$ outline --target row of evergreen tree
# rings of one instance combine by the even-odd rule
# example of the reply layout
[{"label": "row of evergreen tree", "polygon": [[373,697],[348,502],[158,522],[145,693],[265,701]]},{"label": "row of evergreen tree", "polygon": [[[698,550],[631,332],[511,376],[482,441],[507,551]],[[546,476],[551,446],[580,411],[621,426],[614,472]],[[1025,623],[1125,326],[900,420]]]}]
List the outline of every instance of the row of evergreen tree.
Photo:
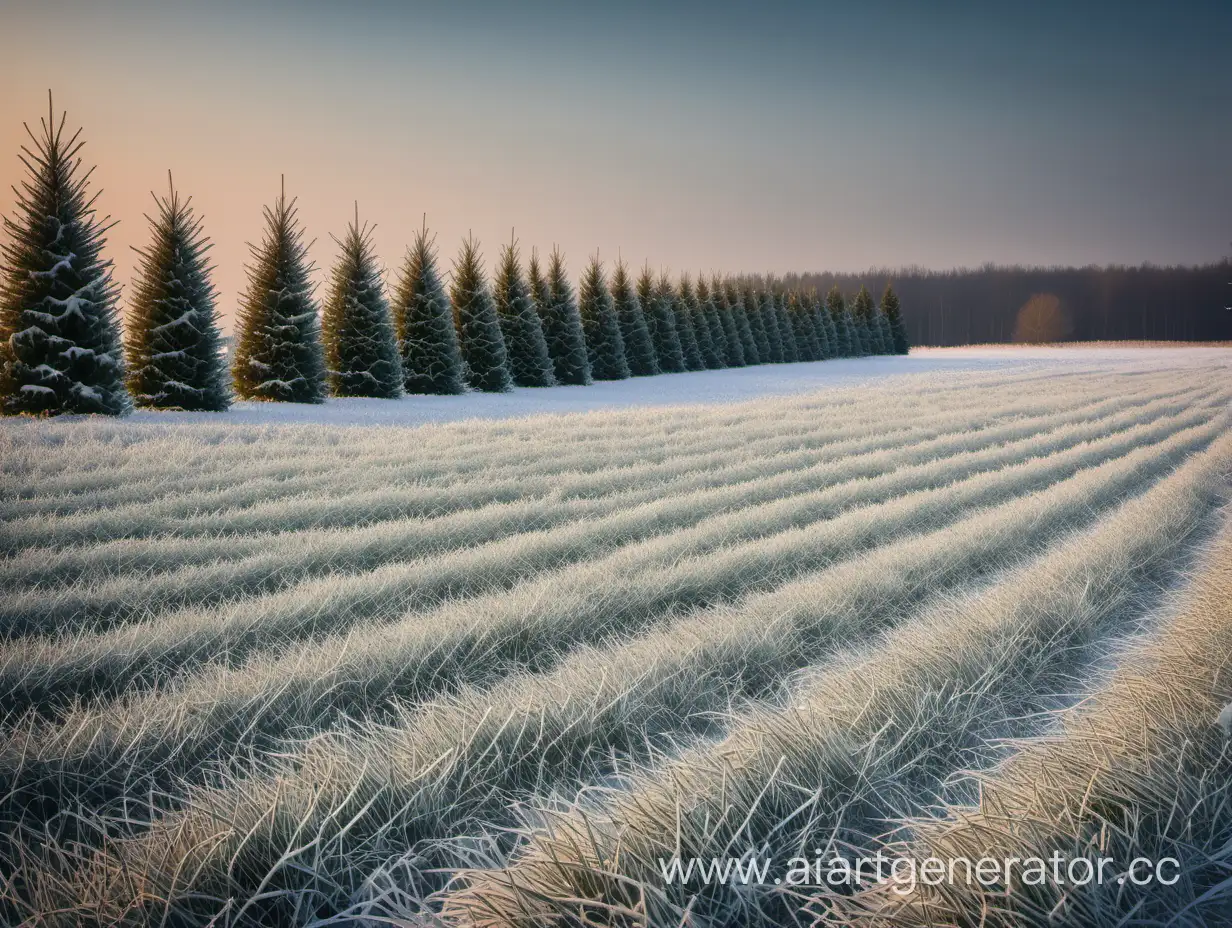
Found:
[{"label": "row of evergreen tree", "polygon": [[355,218],[342,239],[323,308],[316,303],[302,227],[284,190],[265,214],[265,236],[253,249],[248,288],[241,300],[230,378],[222,355],[209,250],[200,220],[171,184],[151,217],[151,243],[141,250],[122,352],[110,262],[101,257],[109,222],[96,216],[79,156],[79,135],[67,139],[49,117],[24,159],[30,177],[19,191],[17,217],[3,220],[9,234],[0,293],[0,393],[6,413],[123,412],[131,406],[222,411],[235,395],[247,399],[320,403],[326,395],[381,397],[578,384],[671,372],[907,352],[907,340],[897,297],[888,285],[878,305],[864,286],[849,303],[836,287],[828,295],[746,287],[732,279],[672,281],[645,268],[637,279],[618,261],[609,280],[597,256],[589,262],[575,295],[559,249],[543,265],[533,252],[524,272],[516,240],[502,249],[493,283],[488,280],[477,243],[468,236],[454,265],[448,295],[426,226],[419,231],[388,298],[368,227]]}]

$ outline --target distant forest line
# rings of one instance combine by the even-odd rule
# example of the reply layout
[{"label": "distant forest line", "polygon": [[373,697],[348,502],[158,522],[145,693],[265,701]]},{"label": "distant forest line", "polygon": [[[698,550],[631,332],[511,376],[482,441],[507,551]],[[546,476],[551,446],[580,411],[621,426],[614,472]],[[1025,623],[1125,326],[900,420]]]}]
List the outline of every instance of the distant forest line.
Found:
[{"label": "distant forest line", "polygon": [[[861,273],[821,272],[783,275],[771,283],[775,289],[827,292],[836,284],[844,293],[854,293],[862,285],[879,294],[890,281],[899,295],[911,344],[938,346],[1014,341],[1020,311],[1038,294],[1053,295],[1059,308],[1058,341],[1131,340],[1208,341],[1232,339],[1232,259],[1198,266],[1021,267],[988,265],[977,269],[934,271],[920,268],[874,269]],[[763,286],[765,279],[755,276],[749,280]]]}]

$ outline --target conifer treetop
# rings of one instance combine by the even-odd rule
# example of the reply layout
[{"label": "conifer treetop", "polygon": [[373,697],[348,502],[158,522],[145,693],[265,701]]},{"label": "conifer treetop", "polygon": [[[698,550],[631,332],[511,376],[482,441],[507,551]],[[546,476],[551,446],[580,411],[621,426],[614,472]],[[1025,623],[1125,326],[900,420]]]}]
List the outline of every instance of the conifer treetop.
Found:
[{"label": "conifer treetop", "polygon": [[484,270],[478,244],[469,232],[455,261],[450,291],[459,343],[465,366],[467,383],[473,388],[487,392],[508,392],[513,386],[506,345]]},{"label": "conifer treetop", "polygon": [[330,291],[323,315],[323,333],[329,386],[333,395],[393,398],[401,395],[403,380],[396,339],[372,238],[374,227],[366,223],[361,226],[356,202],[354,218],[342,239],[333,238],[341,251],[332,272]]},{"label": "conifer treetop", "polygon": [[544,333],[556,378],[560,384],[585,385],[592,383],[592,377],[588,350],[577,300],[566,269],[564,254],[554,245],[549,259],[546,280],[547,300],[538,307],[543,325]]},{"label": "conifer treetop", "polygon": [[216,314],[217,292],[211,278],[214,269],[206,257],[214,245],[203,233],[203,219],[194,213],[190,197],[181,199],[168,170],[168,192],[164,197],[151,192],[157,207],[156,215],[145,214],[152,233],[149,245],[133,248],[139,258],[128,313],[128,386],[137,405],[164,408],[221,411],[230,405],[230,386],[226,372]]},{"label": "conifer treetop", "polygon": [[620,327],[599,255],[595,253],[583,274],[579,288],[579,311],[583,324],[586,344],[592,375],[595,380],[611,380],[626,379],[631,375]]},{"label": "conifer treetop", "polygon": [[52,98],[49,91],[49,110],[39,135],[23,124],[31,142],[19,156],[28,176],[15,190],[15,214],[2,220],[8,239],[0,249],[3,281],[0,285],[0,402],[7,413],[55,414],[64,412],[122,414],[132,407],[124,387],[124,369],[116,310],[118,288],[112,278],[112,262],[102,257],[106,233],[116,223],[97,215],[96,202],[101,190],[91,193],[89,183],[94,169],[82,169],[80,128],[66,139],[67,112],[56,123]]},{"label": "conifer treetop", "polygon": [[240,304],[233,376],[238,395],[250,399],[318,403],[324,400],[325,368],[318,309],[311,276],[316,267],[308,258],[309,243],[305,242],[294,199],[287,201],[284,177],[279,196],[272,207],[264,207],[266,233],[260,244],[249,244],[251,262],[246,268],[250,284]]},{"label": "conifer treetop", "polygon": [[505,341],[510,371],[515,385],[526,387],[544,387],[556,384],[553,368],[538,311],[526,280],[522,274],[517,240],[512,231],[510,243],[502,248],[494,290],[496,307]]},{"label": "conifer treetop", "polygon": [[407,393],[449,395],[465,392],[463,364],[458,343],[452,307],[438,271],[435,237],[429,235],[425,214],[423,223],[405,257],[394,294],[393,319],[402,368],[404,389]]}]

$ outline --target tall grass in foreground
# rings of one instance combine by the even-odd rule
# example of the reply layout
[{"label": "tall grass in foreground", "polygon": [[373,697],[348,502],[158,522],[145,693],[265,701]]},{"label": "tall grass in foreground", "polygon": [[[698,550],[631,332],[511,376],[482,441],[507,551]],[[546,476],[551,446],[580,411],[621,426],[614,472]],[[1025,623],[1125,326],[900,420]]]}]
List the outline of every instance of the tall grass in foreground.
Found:
[{"label": "tall grass in foreground", "polygon": [[712,885],[683,887],[664,883],[660,858],[798,854],[810,857],[813,848],[866,846],[886,816],[923,807],[940,793],[946,777],[982,749],[1004,720],[1039,710],[1080,665],[1081,650],[1101,638],[1110,622],[1131,619],[1151,589],[1180,564],[1186,541],[1225,493],[1232,468],[1232,437],[1225,437],[1137,500],[1127,503],[1087,534],[1065,543],[977,597],[945,602],[803,680],[780,709],[752,710],[721,742],[688,750],[596,803],[591,799],[565,812],[541,811],[546,823],[526,829],[525,844],[505,867],[467,872],[463,885],[443,895],[446,920],[466,925],[625,924],[784,924],[795,920],[802,900],[775,886]]},{"label": "tall grass in foreground", "polygon": [[[938,815],[906,821],[907,841],[889,844],[886,853],[936,857],[1047,858],[1061,850],[1067,872],[1071,859],[1107,857],[1117,862],[1105,883],[1081,886],[1024,880],[1021,866],[1013,871],[1013,884],[921,887],[907,895],[881,890],[856,896],[834,914],[861,927],[910,928],[943,924],[995,928],[1044,928],[1061,922],[1101,928],[1131,924],[1165,924],[1193,928],[1232,922],[1232,735],[1218,724],[1219,716],[1232,701],[1232,526],[1208,553],[1174,614],[1121,659],[1111,679],[1088,700],[1063,714],[1057,729],[1043,737],[1016,743],[1013,755],[999,767],[979,776],[979,805],[945,807]],[[1137,884],[1128,874],[1128,863],[1141,856],[1155,862],[1171,856],[1180,866],[1163,870],[1170,883]]]},{"label": "tall grass in foreground", "polygon": [[[72,864],[81,875],[63,891],[100,907],[79,909],[97,920],[158,918],[162,908],[129,908],[140,899],[171,899],[170,912],[208,914],[212,905],[253,903],[252,918],[285,920],[296,905],[331,912],[362,888],[363,877],[401,849],[503,817],[506,803],[604,774],[604,752],[643,753],[666,732],[685,730],[738,699],[771,694],[785,675],[885,626],[928,589],[943,589],[1010,565],[1120,500],[1124,494],[1184,454],[1181,442],[1174,456],[1145,448],[1135,461],[1115,460],[1037,493],[970,516],[948,529],[902,541],[732,608],[697,614],[623,645],[583,651],[565,659],[551,674],[522,676],[402,714],[401,726],[318,737],[263,776],[189,794],[185,811],[156,822],[150,832],[116,844],[95,862]],[[1025,619],[1048,624],[1024,605],[1011,616],[1003,613],[1024,581],[992,599],[997,634],[1015,626],[1017,648],[996,665],[1008,676],[1025,654],[1041,664],[1039,680],[1074,667],[1065,649],[1099,629],[1098,620],[1132,600],[1140,585],[1115,585],[1126,569],[1145,578],[1164,568],[1219,493],[1232,463],[1232,439],[1226,439],[1050,557],[1023,572],[1028,578],[1084,553],[1072,570],[1099,574],[1107,582],[1091,591],[1093,614],[1061,644],[1039,650],[1050,637]],[[940,607],[889,639],[890,654],[906,654],[907,668],[891,663],[907,693],[915,693],[908,671],[923,641],[934,660],[957,642],[936,635],[943,624],[965,620],[974,629],[958,643],[976,649],[959,663],[969,671],[995,654],[973,605],[966,612]],[[726,759],[756,736],[739,727],[711,756],[707,748],[688,752],[670,771],[699,771],[688,783],[704,782],[701,771],[716,771],[720,805],[741,794],[742,778],[767,775],[764,760],[751,755],[749,769],[730,770],[736,792],[728,796]],[[1154,534],[1140,547],[1123,538],[1127,524],[1156,516]],[[873,657],[837,672],[831,683],[864,677]],[[760,731],[775,714],[755,713],[747,731]],[[828,708],[831,689],[821,686],[812,698]],[[1027,675],[1013,699],[1033,699]],[[931,680],[952,669],[948,663],[932,669]],[[875,687],[886,682],[880,675],[865,681]],[[883,722],[888,705],[873,713]]]},{"label": "tall grass in foreground", "polygon": [[[1176,430],[1177,425],[1147,426],[1110,440],[1094,441],[930,490],[920,491],[801,528],[788,528],[765,539],[716,550],[704,557],[681,558],[681,552],[716,533],[737,536],[740,523],[724,522],[701,533],[679,532],[640,552],[623,552],[502,594],[459,601],[391,625],[290,648],[272,659],[262,656],[236,668],[208,667],[175,686],[124,700],[70,711],[50,729],[39,723],[3,743],[0,762],[14,769],[14,783],[48,775],[38,758],[76,757],[88,781],[107,783],[98,770],[113,765],[190,765],[220,742],[260,744],[299,726],[318,727],[346,713],[377,713],[391,698],[422,698],[465,684],[491,682],[516,669],[548,669],[566,649],[664,624],[681,612],[731,601],[759,590],[767,590],[853,554],[955,519],[969,506],[994,505],[1068,476],[1089,505],[1112,500],[1211,440],[1224,426],[1221,422]],[[10,703],[40,706],[56,692],[88,692],[105,671],[118,683],[140,672],[131,649],[86,648],[78,641],[76,649],[48,655],[39,668],[32,660],[11,662]],[[776,517],[791,521],[797,508],[784,504]],[[275,635],[267,623],[250,634]],[[1157,444],[1140,447],[1154,428]],[[61,765],[52,780],[70,772]],[[1124,456],[1106,462],[1110,451]],[[1072,477],[1087,467],[1086,479]]]}]

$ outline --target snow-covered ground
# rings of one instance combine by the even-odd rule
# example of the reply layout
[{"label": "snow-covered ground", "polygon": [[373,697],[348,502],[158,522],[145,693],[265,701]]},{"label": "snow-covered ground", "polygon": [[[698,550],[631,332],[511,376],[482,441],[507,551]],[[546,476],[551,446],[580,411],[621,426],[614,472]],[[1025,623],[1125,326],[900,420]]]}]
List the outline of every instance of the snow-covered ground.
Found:
[{"label": "snow-covered ground", "polygon": [[770,396],[804,394],[831,387],[848,386],[925,373],[964,373],[1006,370],[1092,370],[1175,364],[1206,364],[1232,367],[1232,347],[1113,347],[1109,346],[1029,347],[994,345],[957,348],[921,348],[904,357],[896,356],[773,365],[665,375],[614,382],[600,382],[587,387],[569,386],[541,389],[519,388],[508,394],[471,393],[463,396],[430,397],[416,396],[393,400],[367,399],[331,399],[322,405],[238,402],[226,413],[135,412],[127,421],[169,423],[200,421],[215,424],[252,424],[411,425],[478,418],[489,419],[645,406],[666,406],[736,402]]}]

